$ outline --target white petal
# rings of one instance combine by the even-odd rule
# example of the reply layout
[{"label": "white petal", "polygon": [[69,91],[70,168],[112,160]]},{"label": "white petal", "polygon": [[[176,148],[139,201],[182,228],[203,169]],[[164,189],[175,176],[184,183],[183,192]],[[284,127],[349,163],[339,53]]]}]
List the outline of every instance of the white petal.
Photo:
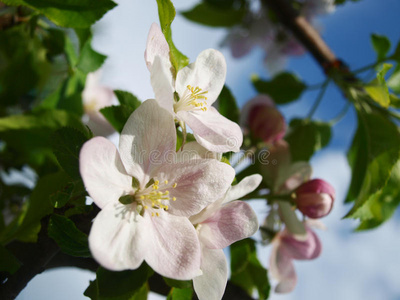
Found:
[{"label": "white petal", "polygon": [[216,159],[220,161],[222,158],[222,154],[220,153],[213,152],[208,150],[195,141],[193,141],[185,144],[183,150],[179,153],[178,153],[182,158],[183,156],[183,160],[188,160],[188,158],[193,158]]},{"label": "white petal", "polygon": [[207,104],[210,105],[216,100],[222,89],[225,82],[226,74],[226,64],[224,56],[219,51],[212,49],[208,49],[201,52],[194,63],[190,64],[179,71],[176,80],[176,91],[181,98],[187,88],[188,85],[201,88],[203,91],[207,91]]},{"label": "white petal", "polygon": [[178,117],[184,121],[193,131],[193,133],[198,143],[207,149],[215,152],[222,153],[231,151],[235,152],[239,151],[243,141],[242,131],[238,125],[221,115],[214,107],[210,107],[207,111],[180,111],[177,113]]},{"label": "white petal", "polygon": [[127,193],[132,190],[132,177],[128,175],[123,165],[117,150],[115,146],[108,140],[102,137],[95,137],[84,144],[80,152],[79,162],[80,164],[80,172],[85,186],[89,194],[97,205],[101,208],[110,202],[118,202],[119,197]]},{"label": "white petal", "polygon": [[147,40],[146,48],[145,53],[145,58],[146,64],[150,72],[153,63],[156,56],[159,56],[169,61],[169,55],[170,51],[169,46],[163,34],[159,25],[155,23],[153,23],[150,28]]},{"label": "white petal", "polygon": [[193,281],[194,289],[199,299],[200,300],[218,300],[222,299],[225,289],[227,281],[228,271],[227,262],[223,251],[219,249],[208,249],[204,246],[202,249],[202,257],[201,268],[203,275],[194,278]]},{"label": "white petal", "polygon": [[280,247],[280,242],[276,241],[273,246],[270,258],[269,270],[271,277],[277,280],[278,284],[275,289],[275,292],[280,293],[287,293],[291,291],[295,288],[297,281],[297,277],[291,257]]},{"label": "white petal", "polygon": [[199,232],[199,237],[202,243],[207,247],[213,249],[222,249],[239,240],[252,236],[258,229],[258,221],[255,213],[249,205],[242,201],[235,201],[225,205],[208,219],[201,223],[201,226]]},{"label": "white petal", "polygon": [[[234,178],[235,172],[233,168],[227,164],[211,159],[204,159],[187,162],[183,162],[175,164],[165,164],[159,171],[156,178],[161,182],[168,180],[170,186],[163,189],[160,186],[160,191],[168,190],[171,200],[174,196],[177,201],[169,201],[169,212],[175,215],[188,217],[198,213],[209,204],[223,197]],[[176,187],[172,188],[173,183],[177,183]]]},{"label": "white petal", "polygon": [[129,118],[121,134],[119,145],[121,158],[128,173],[138,179],[141,184],[142,189],[154,175],[157,170],[171,155],[175,155],[176,139],[176,134],[173,117],[157,104],[155,100],[151,99],[144,102],[135,110]]},{"label": "white petal", "polygon": [[188,219],[184,217],[179,217],[171,215],[166,212],[160,212],[160,216],[151,217],[149,213],[145,213],[144,217],[153,225],[149,227],[149,235],[147,236],[149,247],[146,249],[145,260],[155,271],[163,276],[179,280],[188,280],[193,278],[199,273],[201,256],[200,244],[195,229]]},{"label": "white petal", "polygon": [[129,210],[130,206],[125,206],[117,202],[107,204],[99,213],[94,220],[89,236],[89,247],[94,258],[104,267],[110,270],[117,271],[128,269],[135,269],[139,267],[143,261],[146,250],[147,252],[148,227],[144,220],[140,215],[136,213],[134,209]]},{"label": "white petal", "polygon": [[224,202],[225,203],[235,200],[242,199],[240,198],[254,191],[260,184],[262,180],[262,176],[258,174],[253,174],[255,175],[248,176],[244,178],[237,184],[232,186],[228,191],[225,197]]},{"label": "white petal", "polygon": [[172,114],[174,114],[173,107],[174,99],[173,101],[174,93],[174,85],[170,62],[166,60],[159,56],[156,56],[153,63],[151,71],[151,84],[157,101],[161,107],[162,107]]}]

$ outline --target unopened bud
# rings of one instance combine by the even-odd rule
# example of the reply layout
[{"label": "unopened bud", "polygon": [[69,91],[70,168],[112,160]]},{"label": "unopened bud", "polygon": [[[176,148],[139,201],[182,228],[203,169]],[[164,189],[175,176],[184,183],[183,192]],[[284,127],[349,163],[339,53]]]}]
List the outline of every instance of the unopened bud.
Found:
[{"label": "unopened bud", "polygon": [[323,217],[327,215],[332,209],[335,197],[335,193],[334,189],[330,184],[323,180],[319,179],[313,179],[301,185],[295,192],[296,197],[295,200],[298,209],[305,215],[309,217],[314,219]]}]

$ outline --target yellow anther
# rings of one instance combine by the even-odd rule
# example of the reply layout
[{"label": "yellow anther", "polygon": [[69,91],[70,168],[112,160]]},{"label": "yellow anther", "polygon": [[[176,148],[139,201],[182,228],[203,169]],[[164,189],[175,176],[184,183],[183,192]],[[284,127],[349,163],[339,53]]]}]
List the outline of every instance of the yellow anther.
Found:
[{"label": "yellow anther", "polygon": [[157,212],[156,215],[158,217],[161,215]]},{"label": "yellow anther", "polygon": [[177,187],[177,183],[175,182],[172,187],[175,188]]},{"label": "yellow anther", "polygon": [[169,195],[169,191],[167,191],[169,190],[165,191],[164,195]]},{"label": "yellow anther", "polygon": [[148,209],[148,206],[146,205],[145,204],[144,209]]},{"label": "yellow anther", "polygon": [[165,207],[165,210],[168,210],[169,208],[169,206],[167,204]]},{"label": "yellow anther", "polygon": [[176,197],[173,197],[172,200],[175,201],[176,201]]},{"label": "yellow anther", "polygon": [[151,215],[153,218],[155,214],[154,213],[153,211],[151,214]]},{"label": "yellow anther", "polygon": [[156,190],[158,190],[159,187],[157,185],[153,185],[153,189]]},{"label": "yellow anther", "polygon": [[159,185],[159,180],[155,180],[154,185]]},{"label": "yellow anther", "polygon": [[140,200],[144,200],[145,198],[142,194],[139,198]]},{"label": "yellow anther", "polygon": [[168,180],[165,180],[164,183],[167,184],[168,184]]}]

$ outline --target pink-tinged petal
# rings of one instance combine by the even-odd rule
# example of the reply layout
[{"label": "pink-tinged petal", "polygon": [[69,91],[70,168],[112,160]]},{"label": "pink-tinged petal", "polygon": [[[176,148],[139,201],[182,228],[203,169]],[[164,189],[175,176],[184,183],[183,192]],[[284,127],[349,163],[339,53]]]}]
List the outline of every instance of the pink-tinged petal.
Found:
[{"label": "pink-tinged petal", "polygon": [[171,70],[171,63],[159,56],[155,56],[154,62],[152,66],[150,80],[151,78],[151,83],[155,96],[155,98],[160,106],[165,109],[172,114],[174,114],[173,108],[174,100],[174,82]]},{"label": "pink-tinged petal", "polygon": [[277,181],[279,187],[277,192],[284,193],[291,192],[303,183],[310,179],[312,171],[311,165],[307,162],[296,162],[286,169],[279,173],[279,177]]},{"label": "pink-tinged petal", "polygon": [[102,137],[95,137],[84,144],[80,152],[80,156],[79,160],[80,166],[80,172],[85,186],[89,194],[97,205],[101,208],[110,202],[118,202],[119,197],[127,193],[132,190],[132,177],[128,175],[123,165],[116,147],[108,140]]},{"label": "pink-tinged petal", "polygon": [[84,121],[96,137],[97,136],[101,136],[106,137],[110,135],[115,132],[115,130],[99,111],[95,112],[88,112],[87,114],[89,118],[87,122]]},{"label": "pink-tinged petal", "polygon": [[306,227],[306,232],[307,230],[306,236],[302,236],[298,237],[293,235],[286,231],[281,238],[281,245],[290,256],[295,259],[302,260],[309,260],[317,258],[320,254],[322,250],[322,246],[320,241],[316,234],[310,229]]},{"label": "pink-tinged petal", "polygon": [[273,246],[270,258],[269,270],[271,277],[278,281],[278,283],[275,289],[275,292],[280,293],[288,293],[292,291],[295,287],[297,282],[297,276],[295,272],[294,266],[291,258],[280,245],[279,241],[276,241]]},{"label": "pink-tinged petal", "polygon": [[170,54],[169,56],[170,51],[169,46],[163,34],[159,25],[155,23],[153,23],[150,28],[147,40],[146,49],[144,54],[147,67],[151,72],[152,66],[156,56],[159,56],[169,61]]},{"label": "pink-tinged petal", "polygon": [[197,142],[205,148],[211,151],[222,153],[231,151],[236,152],[240,151],[243,140],[242,131],[238,125],[221,115],[214,107],[210,107],[207,111],[197,111],[193,112],[189,111],[180,111],[177,113],[178,117],[184,121],[192,129]]},{"label": "pink-tinged petal", "polygon": [[310,218],[316,219],[321,218],[329,214],[333,207],[333,198],[329,194],[323,193],[318,194],[316,193],[308,193],[302,194],[297,196],[295,200],[297,207],[302,213]]},{"label": "pink-tinged petal", "polygon": [[128,173],[138,179],[141,184],[142,189],[154,175],[158,168],[160,168],[165,161],[169,159],[171,155],[175,155],[176,139],[176,134],[173,117],[164,109],[159,106],[155,100],[151,99],[142,103],[132,114],[125,125],[120,137],[119,147],[121,158]]},{"label": "pink-tinged petal", "polygon": [[251,207],[247,203],[240,201],[235,201],[225,205],[208,219],[201,223],[201,226],[199,232],[199,237],[202,243],[207,247],[211,249],[222,249],[239,240],[252,236],[258,229],[258,221],[255,213]]},{"label": "pink-tinged petal", "polygon": [[187,86],[198,87],[204,91],[207,91],[207,104],[210,105],[216,100],[222,89],[226,78],[226,64],[224,56],[219,51],[212,49],[208,49],[201,52],[194,63],[190,64],[179,71],[177,75],[175,88],[181,98],[187,90]]},{"label": "pink-tinged petal", "polygon": [[200,267],[201,257],[201,252],[200,245],[195,228],[187,218],[174,216],[162,211],[159,216],[152,217],[149,213],[145,212],[144,217],[152,225],[148,227],[149,235],[147,236],[148,242],[148,247],[145,254],[145,260],[155,271],[163,276],[179,280],[188,280],[198,275]]},{"label": "pink-tinged petal", "polygon": [[246,103],[241,110],[240,123],[240,125],[244,127],[248,127],[249,122],[253,116],[253,112],[259,108],[264,107],[273,107],[275,106],[274,102],[268,95],[260,94],[253,98],[247,102]]},{"label": "pink-tinged petal", "polygon": [[209,150],[208,150],[195,141],[193,141],[185,144],[183,150],[178,153],[183,159],[187,161],[189,157],[190,158],[194,159],[196,158],[211,159],[216,159],[220,161],[222,158],[222,154],[220,153],[213,152]]},{"label": "pink-tinged petal", "polygon": [[[211,159],[202,159],[188,162],[173,163],[167,164],[160,168],[158,173],[156,179],[162,182],[168,181],[168,185],[164,187],[160,186],[159,192],[169,191],[169,195],[171,199],[176,198],[176,201],[169,200],[169,208],[168,212],[175,215],[188,217],[198,213],[209,204],[223,197],[233,180],[235,175],[234,169],[227,164]],[[173,187],[176,182],[176,188]]]},{"label": "pink-tinged petal", "polygon": [[201,268],[203,275],[194,278],[193,283],[194,289],[199,299],[200,300],[221,300],[225,290],[228,275],[228,271],[227,262],[223,251],[219,249],[208,249],[202,246],[202,255]]},{"label": "pink-tinged petal", "polygon": [[145,253],[148,249],[147,244],[150,232],[144,218],[137,213],[133,207],[134,205],[125,206],[118,202],[107,204],[99,213],[94,220],[89,236],[89,247],[94,258],[104,267],[109,270],[118,271],[129,269],[135,269],[139,267],[143,261]]},{"label": "pink-tinged petal", "polygon": [[251,175],[244,178],[237,184],[232,186],[228,191],[225,197],[224,202],[225,203],[235,200],[241,199],[244,196],[254,191],[260,184],[262,180],[262,176],[258,174],[255,174]]}]

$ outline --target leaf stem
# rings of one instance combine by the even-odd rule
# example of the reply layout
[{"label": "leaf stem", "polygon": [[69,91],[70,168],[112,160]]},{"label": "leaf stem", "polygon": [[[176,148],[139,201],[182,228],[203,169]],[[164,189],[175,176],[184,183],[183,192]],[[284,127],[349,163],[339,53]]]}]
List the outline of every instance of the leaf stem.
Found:
[{"label": "leaf stem", "polygon": [[332,126],[333,126],[337,123],[346,115],[348,111],[351,106],[351,102],[349,101],[348,100],[346,104],[343,108],[338,114],[338,115],[331,120],[329,121],[329,125]]},{"label": "leaf stem", "polygon": [[325,93],[330,82],[330,79],[327,79],[323,84],[315,102],[307,116],[306,120],[310,120],[314,114],[322,100]]}]

